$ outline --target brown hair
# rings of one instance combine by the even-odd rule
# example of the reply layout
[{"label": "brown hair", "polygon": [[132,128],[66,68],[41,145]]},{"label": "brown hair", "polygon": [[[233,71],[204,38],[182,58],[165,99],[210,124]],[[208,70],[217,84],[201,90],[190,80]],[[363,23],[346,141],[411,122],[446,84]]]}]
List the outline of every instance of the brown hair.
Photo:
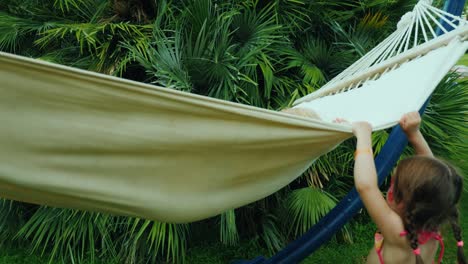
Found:
[{"label": "brown hair", "polygon": [[[394,177],[394,198],[396,203],[404,202],[405,210],[405,214],[403,217],[405,228],[408,233],[407,237],[413,250],[418,249],[418,231],[438,231],[439,226],[446,222],[450,222],[453,230],[454,235],[457,241],[462,241],[462,236],[459,224],[457,203],[459,202],[462,191],[462,176],[450,165],[442,161],[435,158],[424,156],[415,156],[401,161],[396,170]],[[465,256],[461,247],[458,247],[458,264],[466,264]],[[416,264],[422,264],[423,261],[420,255],[416,255]]]}]

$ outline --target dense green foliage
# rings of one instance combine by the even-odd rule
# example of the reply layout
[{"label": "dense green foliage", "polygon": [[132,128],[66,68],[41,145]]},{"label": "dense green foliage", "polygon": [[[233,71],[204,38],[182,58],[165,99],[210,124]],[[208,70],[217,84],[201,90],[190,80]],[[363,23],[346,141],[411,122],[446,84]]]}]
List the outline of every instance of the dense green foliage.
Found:
[{"label": "dense green foliage", "polygon": [[[319,263],[328,264],[336,263],[351,264],[359,264],[363,263],[364,258],[372,246],[372,239],[373,233],[376,227],[373,223],[366,221],[362,221],[351,224],[349,229],[353,234],[353,244],[343,243],[336,239],[333,239],[329,242],[323,245],[320,249],[302,263],[307,264],[315,264]],[[251,242],[245,241],[235,246],[226,246],[215,243],[201,243],[190,248],[187,253],[187,263],[194,264],[224,264],[236,259],[251,259],[263,254],[267,253],[264,248]],[[48,256],[40,257],[33,255],[28,255],[23,249],[17,250],[10,248],[2,248],[0,255],[0,264],[47,264]],[[450,231],[446,231],[444,238],[447,246],[444,259],[444,263],[455,263],[456,258],[455,241],[450,235]],[[460,208],[463,220],[464,216],[468,217],[468,192],[464,192],[463,199]],[[96,264],[114,264],[123,263],[120,261],[107,259],[101,262],[96,262]],[[468,234],[468,221],[462,221],[461,225],[464,234]],[[362,220],[368,220],[364,215]],[[451,230],[448,226],[446,230]],[[53,261],[54,264],[59,262]]]},{"label": "dense green foliage", "polygon": [[[411,8],[415,1],[352,0],[336,1],[289,0],[235,0],[227,1],[193,0],[173,1],[115,0],[0,0],[0,50],[85,69],[208,96],[275,110],[288,106],[296,99],[317,89],[373,47],[395,28],[398,18]],[[202,222],[180,225],[64,209],[51,208],[6,201],[0,201],[0,243],[12,240],[17,243],[30,245],[34,251],[68,263],[94,262],[100,259],[118,259],[126,263],[143,263],[164,260],[168,262],[184,262],[188,248],[196,248],[199,243],[220,242],[227,246],[237,245],[241,241],[251,240],[255,247],[265,248],[267,253],[275,252],[290,240],[307,230],[335,205],[336,201],[345,195],[351,187],[352,139],[321,158],[299,179],[270,197]],[[451,75],[439,85],[426,112],[423,128],[437,154],[454,160],[466,171],[468,92],[468,81],[458,81]],[[374,134],[375,149],[378,154],[388,135],[388,131],[382,131]],[[337,240],[352,240],[345,230]]]}]

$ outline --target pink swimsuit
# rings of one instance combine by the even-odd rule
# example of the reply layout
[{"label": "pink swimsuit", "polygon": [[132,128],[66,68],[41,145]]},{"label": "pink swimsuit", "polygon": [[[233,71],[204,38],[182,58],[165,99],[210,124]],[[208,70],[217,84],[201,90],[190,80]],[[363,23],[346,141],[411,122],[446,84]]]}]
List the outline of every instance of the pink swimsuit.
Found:
[{"label": "pink swimsuit", "polygon": [[[440,264],[444,254],[444,245],[442,236],[439,233],[435,232],[422,232],[419,234],[418,241],[420,245],[422,245],[429,241],[430,239],[434,239],[438,241],[439,241],[440,247],[441,247],[438,259],[438,264]],[[375,249],[378,256],[381,264],[384,264],[383,255],[382,256],[383,242],[384,238],[382,234],[378,232],[375,235]],[[404,231],[399,234],[403,237],[407,235],[407,231]]]}]

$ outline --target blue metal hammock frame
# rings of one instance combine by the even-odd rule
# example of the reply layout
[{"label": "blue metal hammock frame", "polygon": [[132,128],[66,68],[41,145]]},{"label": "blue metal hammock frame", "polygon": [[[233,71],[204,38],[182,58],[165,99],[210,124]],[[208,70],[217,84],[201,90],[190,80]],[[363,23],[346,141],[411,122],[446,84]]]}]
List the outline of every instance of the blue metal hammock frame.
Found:
[{"label": "blue metal hammock frame", "polygon": [[[289,264],[298,263],[310,255],[323,244],[331,239],[333,235],[343,227],[363,206],[362,202],[355,188],[353,188],[339,203],[336,207],[332,210],[307,232],[297,239],[289,244],[275,255],[268,259],[261,256],[249,261],[235,262],[238,264],[272,264],[285,263]],[[384,180],[388,176],[403,152],[408,142],[406,137],[399,125],[394,127],[381,151],[375,160],[378,176],[378,182],[379,186],[383,184]],[[457,16],[461,15],[466,0],[446,0],[444,7],[445,11]],[[430,99],[428,99],[419,112],[422,115]],[[436,33],[440,35],[444,33],[438,28]],[[451,28],[444,22],[443,26],[448,29]]]}]

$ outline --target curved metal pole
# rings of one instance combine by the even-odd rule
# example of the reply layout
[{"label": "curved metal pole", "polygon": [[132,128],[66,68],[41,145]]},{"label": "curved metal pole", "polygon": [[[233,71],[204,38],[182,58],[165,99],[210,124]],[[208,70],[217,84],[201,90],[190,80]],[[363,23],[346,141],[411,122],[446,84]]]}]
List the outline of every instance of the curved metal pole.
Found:
[{"label": "curved metal pole", "polygon": [[[307,232],[297,239],[289,244],[283,249],[268,260],[263,257],[259,257],[250,261],[236,262],[246,264],[257,264],[298,263],[307,257],[326,242],[352,218],[363,206],[355,187],[339,203],[336,207],[332,210]],[[381,151],[375,160],[378,176],[378,184],[381,185],[389,174],[399,159],[408,142],[406,137],[399,125],[394,127]],[[457,16],[461,15],[466,0],[447,0],[443,9],[447,12]],[[425,109],[430,99],[428,99],[419,112],[422,116]],[[440,36],[443,32],[438,29],[437,32]]]}]

